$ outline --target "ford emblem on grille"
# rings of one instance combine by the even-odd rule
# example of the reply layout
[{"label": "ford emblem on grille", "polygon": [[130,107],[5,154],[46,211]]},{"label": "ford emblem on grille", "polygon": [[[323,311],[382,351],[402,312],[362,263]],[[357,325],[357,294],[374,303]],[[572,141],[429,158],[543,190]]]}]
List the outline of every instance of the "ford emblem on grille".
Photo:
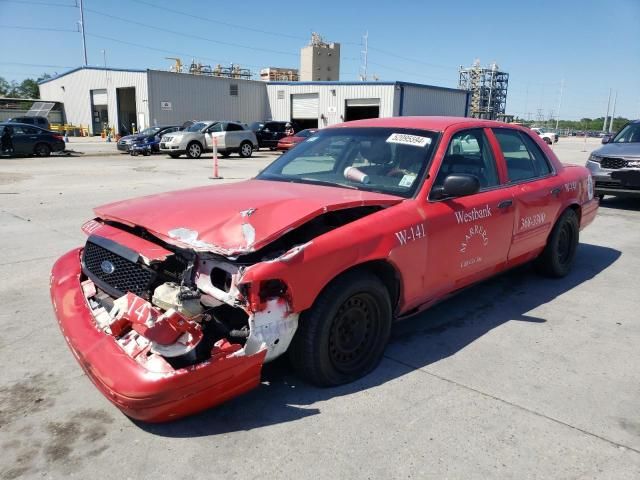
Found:
[{"label": "ford emblem on grille", "polygon": [[115,266],[110,261],[106,260],[104,260],[100,265],[103,272],[107,274],[112,274],[115,270]]}]

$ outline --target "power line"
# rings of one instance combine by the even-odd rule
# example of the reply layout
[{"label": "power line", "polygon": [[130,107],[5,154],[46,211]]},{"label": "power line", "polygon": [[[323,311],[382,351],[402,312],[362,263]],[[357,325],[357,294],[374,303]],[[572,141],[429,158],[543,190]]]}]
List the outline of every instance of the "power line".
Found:
[{"label": "power line", "polygon": [[147,24],[108,14],[93,9],[85,8],[85,11],[97,14],[106,17],[143,27],[177,35],[183,37],[187,37],[222,45],[223,45],[246,49],[254,51],[261,51],[283,55],[294,56],[298,57],[298,54],[252,46],[212,39],[200,36],[172,30]]},{"label": "power line", "polygon": [[0,64],[7,65],[16,65],[28,67],[35,67],[56,68],[66,68],[70,69],[76,67],[64,66],[60,65],[38,64],[23,63],[17,62],[0,62]]},{"label": "power line", "polygon": [[29,0],[20,1],[18,0],[0,0],[5,3],[11,3],[29,5],[35,5],[55,7],[77,8],[77,5],[64,4],[58,3],[44,2]]},{"label": "power line", "polygon": [[195,19],[211,23],[254,32],[293,39],[305,39],[303,37],[292,35],[255,28],[221,21],[186,13],[182,11],[169,8],[164,6],[160,7],[156,4],[142,0],[133,0],[134,2],[153,7],[157,9],[186,17]]},{"label": "power line", "polygon": [[[208,60],[217,63],[228,63],[213,58],[194,54],[163,49],[142,44],[130,42],[106,36],[95,34],[87,33],[86,35],[90,37],[97,38],[135,47],[153,51],[156,51],[160,53],[176,55],[185,57],[200,58],[198,59]],[[261,66],[256,65],[246,64],[242,64],[258,68]]]},{"label": "power line", "polygon": [[12,29],[25,30],[48,31],[59,32],[65,32],[78,33],[78,30],[66,29],[61,29],[45,27],[18,26],[12,25],[0,25],[0,28]]}]

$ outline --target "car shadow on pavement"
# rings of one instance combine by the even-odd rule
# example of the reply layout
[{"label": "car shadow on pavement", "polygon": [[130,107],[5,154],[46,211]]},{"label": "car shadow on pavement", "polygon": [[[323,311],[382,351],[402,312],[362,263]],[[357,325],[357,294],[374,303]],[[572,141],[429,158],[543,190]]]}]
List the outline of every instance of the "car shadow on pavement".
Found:
[{"label": "car shadow on pavement", "polygon": [[640,211],[640,198],[630,197],[613,197],[609,196],[600,201],[600,208],[621,210]]},{"label": "car shadow on pavement", "polygon": [[580,243],[573,271],[563,279],[552,280],[537,275],[530,265],[519,267],[490,280],[478,284],[422,313],[395,324],[390,342],[380,366],[367,376],[353,383],[333,388],[319,388],[305,383],[296,376],[284,357],[264,366],[261,385],[245,395],[207,411],[169,423],[151,424],[134,421],[140,428],[155,435],[180,438],[206,436],[254,429],[298,420],[321,413],[319,402],[363,391],[380,385],[455,354],[493,329],[509,321],[521,321],[541,324],[547,321],[527,313],[593,278],[614,263],[622,255],[619,251],[605,247]]}]

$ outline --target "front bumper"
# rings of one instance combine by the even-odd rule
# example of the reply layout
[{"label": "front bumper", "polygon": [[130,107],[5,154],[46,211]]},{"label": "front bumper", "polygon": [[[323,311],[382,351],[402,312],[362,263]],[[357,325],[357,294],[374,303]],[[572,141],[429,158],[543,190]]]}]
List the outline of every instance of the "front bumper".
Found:
[{"label": "front bumper", "polygon": [[81,287],[81,274],[80,257],[83,249],[77,248],[62,256],[53,266],[50,283],[51,298],[60,328],[72,352],[92,382],[110,401],[127,415],[136,419],[151,422],[160,422],[176,419],[212,407],[252,389],[259,384],[261,368],[267,351],[262,350],[253,355],[241,355],[237,352],[224,356],[215,356],[205,362],[189,367],[157,373],[131,357],[120,347],[115,338],[98,329]]},{"label": "front bumper", "polygon": [[125,143],[117,142],[117,150],[125,152],[128,152],[130,148],[131,144],[127,143]]},{"label": "front bumper", "polygon": [[633,169],[626,168],[618,169],[606,169],[601,167],[600,163],[588,160],[586,166],[590,171],[594,181],[594,192],[596,196],[601,195],[632,196],[640,196],[640,169],[635,168]]}]

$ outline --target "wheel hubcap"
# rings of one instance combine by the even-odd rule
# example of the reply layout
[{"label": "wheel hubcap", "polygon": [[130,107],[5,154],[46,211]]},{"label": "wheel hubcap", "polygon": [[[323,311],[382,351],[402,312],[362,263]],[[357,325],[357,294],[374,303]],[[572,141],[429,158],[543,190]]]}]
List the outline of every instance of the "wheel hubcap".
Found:
[{"label": "wheel hubcap", "polygon": [[375,301],[371,295],[362,292],[347,299],[339,309],[334,318],[331,328],[329,339],[329,352],[331,361],[336,369],[344,373],[356,373],[364,367],[371,357],[379,335],[380,314]]},{"label": "wheel hubcap", "polygon": [[249,155],[251,152],[251,147],[248,145],[244,145],[242,149],[244,155]]},{"label": "wheel hubcap", "polygon": [[192,145],[190,149],[190,153],[195,156],[197,156],[200,152],[200,148],[196,145]]}]

